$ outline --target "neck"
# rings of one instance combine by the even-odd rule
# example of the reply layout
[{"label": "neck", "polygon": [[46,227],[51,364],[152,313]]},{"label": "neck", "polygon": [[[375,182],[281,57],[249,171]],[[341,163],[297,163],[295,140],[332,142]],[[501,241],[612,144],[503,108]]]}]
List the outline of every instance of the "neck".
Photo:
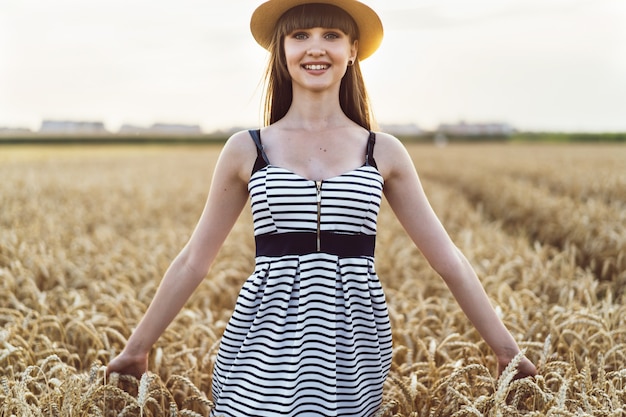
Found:
[{"label": "neck", "polygon": [[338,91],[332,91],[328,90],[320,92],[315,92],[308,90],[300,90],[294,87],[292,103],[286,115],[281,121],[286,128],[290,127],[307,130],[321,130],[342,127],[352,123],[343,112],[340,105]]}]

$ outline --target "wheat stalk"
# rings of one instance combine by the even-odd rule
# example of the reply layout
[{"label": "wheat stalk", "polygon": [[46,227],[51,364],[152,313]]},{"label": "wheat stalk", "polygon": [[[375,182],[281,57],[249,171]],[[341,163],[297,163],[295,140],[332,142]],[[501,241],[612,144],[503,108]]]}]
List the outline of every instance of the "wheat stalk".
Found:
[{"label": "wheat stalk", "polygon": [[[496,410],[500,410],[501,407],[506,404],[506,397],[509,391],[509,387],[511,382],[518,372],[518,366],[525,354],[525,350],[522,350],[508,363],[498,380],[494,401]],[[497,411],[496,416],[498,417],[502,416],[501,412]]]},{"label": "wheat stalk", "polygon": [[[622,416],[626,394],[626,328],[625,323],[626,253],[624,223],[626,184],[619,174],[626,169],[626,147],[454,146],[438,150],[422,145],[408,145],[432,205],[451,235],[475,267],[502,318],[541,373],[533,379],[494,381],[489,371],[497,365],[493,355],[385,204],[380,209],[376,267],[387,297],[394,341],[393,362],[378,417],[497,415],[534,417],[577,415]],[[138,380],[115,374],[102,378],[103,366],[123,347],[158,285],[158,279],[185,242],[205,199],[206,185],[191,178],[210,177],[211,165],[219,156],[216,148],[125,148],[123,152],[111,147],[98,150],[47,148],[44,156],[23,149],[18,163],[8,163],[15,149],[3,148],[0,166],[2,206],[0,217],[0,415],[77,416],[92,414],[131,416],[142,414],[191,415],[198,412],[177,408],[212,407],[209,397],[212,367],[221,336],[244,278],[254,266],[251,215],[244,212],[214,263],[206,283],[202,284],[151,353],[152,380],[143,388]]]}]

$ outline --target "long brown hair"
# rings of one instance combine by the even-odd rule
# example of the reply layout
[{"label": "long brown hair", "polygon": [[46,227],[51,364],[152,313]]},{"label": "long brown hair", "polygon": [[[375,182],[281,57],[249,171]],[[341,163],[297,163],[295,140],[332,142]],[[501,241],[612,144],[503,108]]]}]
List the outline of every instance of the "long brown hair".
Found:
[{"label": "long brown hair", "polygon": [[[316,27],[335,28],[341,30],[349,36],[351,43],[359,39],[359,33],[357,25],[349,14],[337,6],[326,4],[313,3],[297,6],[289,10],[282,16],[277,24],[270,49],[270,56],[265,75],[266,90],[264,100],[264,124],[269,125],[279,120],[285,116],[291,105],[293,97],[292,81],[288,72],[284,48],[284,40],[285,36],[297,29],[308,29]],[[339,96],[341,108],[348,118],[366,129],[370,130],[372,121],[370,105],[358,59],[349,67],[341,82]]]}]

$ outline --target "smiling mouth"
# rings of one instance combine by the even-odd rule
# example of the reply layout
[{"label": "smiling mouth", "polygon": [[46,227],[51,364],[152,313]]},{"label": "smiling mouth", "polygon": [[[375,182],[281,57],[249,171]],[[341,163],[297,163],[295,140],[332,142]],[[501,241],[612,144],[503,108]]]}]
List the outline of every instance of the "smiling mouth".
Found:
[{"label": "smiling mouth", "polygon": [[327,69],[331,66],[327,64],[306,64],[302,66],[307,70],[312,70],[314,71],[325,70]]}]

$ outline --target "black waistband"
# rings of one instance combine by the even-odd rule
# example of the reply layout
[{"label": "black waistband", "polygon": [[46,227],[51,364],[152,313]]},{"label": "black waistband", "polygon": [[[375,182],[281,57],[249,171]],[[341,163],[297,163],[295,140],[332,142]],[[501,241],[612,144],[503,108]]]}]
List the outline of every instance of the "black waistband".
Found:
[{"label": "black waistband", "polygon": [[[268,256],[301,255],[318,252],[317,245],[317,234],[309,232],[291,232],[289,233],[267,234],[255,236],[256,248],[256,256]],[[341,257],[351,257],[374,256],[375,244],[376,235],[358,234],[342,234],[322,231],[320,235],[320,247],[319,252],[331,254]]]}]

